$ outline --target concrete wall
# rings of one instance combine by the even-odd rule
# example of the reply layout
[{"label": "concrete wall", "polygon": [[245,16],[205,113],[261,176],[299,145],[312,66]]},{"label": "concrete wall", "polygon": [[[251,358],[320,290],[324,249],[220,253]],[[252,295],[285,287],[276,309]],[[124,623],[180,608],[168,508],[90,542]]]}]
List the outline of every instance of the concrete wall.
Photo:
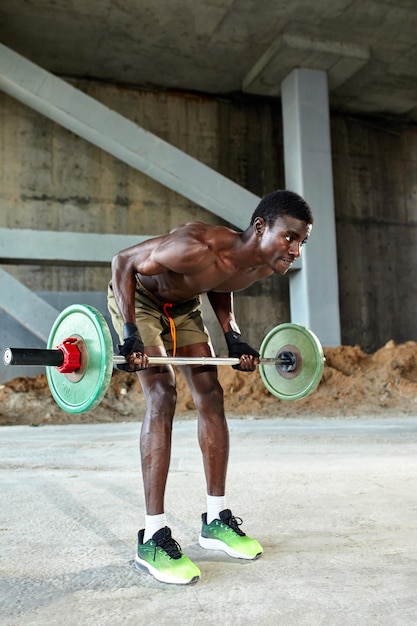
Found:
[{"label": "concrete wall", "polygon": [[[342,343],[359,344],[367,351],[373,351],[391,339],[400,342],[410,339],[417,340],[415,317],[417,254],[417,128],[387,122],[332,115],[332,136],[342,334]],[[215,216],[125,165],[5,95],[0,93],[0,227],[74,232],[160,234],[185,221],[199,219],[212,223],[220,221]],[[90,82],[77,82],[77,87],[256,194],[263,195],[284,184],[280,109],[274,104],[251,99],[244,102],[165,92],[143,92]],[[33,291],[46,293],[54,303],[62,292],[69,292],[74,301],[87,301],[94,293],[104,305],[103,295],[110,275],[109,267],[32,265],[1,265]],[[270,328],[289,319],[288,278],[273,277],[236,296],[237,317],[250,342],[257,346]],[[16,344],[29,345],[30,337],[0,314],[0,348],[10,345],[11,336]],[[224,354],[224,344],[216,323],[209,314],[208,325],[213,333],[217,350]]]},{"label": "concrete wall", "polygon": [[416,307],[417,295],[417,128],[376,120],[334,116],[332,120],[332,135],[338,253],[339,293],[343,344],[360,344],[367,351],[373,351],[392,339],[397,342],[417,339]]},{"label": "concrete wall", "polygon": [[[0,93],[0,228],[26,228],[56,231],[154,235],[165,233],[181,222],[198,219],[211,223],[220,222],[217,217],[124,164],[7,96]],[[269,105],[258,104],[243,106],[220,100],[177,94],[141,92],[86,82],[75,84],[98,100],[257,194],[262,195],[283,184],[282,142],[280,120]],[[75,301],[86,302],[89,292],[104,293],[110,276],[110,267],[79,266],[23,265],[1,265],[32,291],[48,293],[54,302],[61,292],[70,292]],[[253,288],[258,298],[236,295],[236,310],[239,321],[250,342],[258,346],[266,332],[278,323],[289,320],[288,279],[275,277],[262,286]],[[10,345],[11,336],[27,345],[30,338],[12,321],[0,313],[0,348]],[[217,352],[225,353],[224,340],[208,307],[208,324]],[[37,343],[34,338],[29,345],[36,348]],[[8,375],[0,371],[0,379]]]}]

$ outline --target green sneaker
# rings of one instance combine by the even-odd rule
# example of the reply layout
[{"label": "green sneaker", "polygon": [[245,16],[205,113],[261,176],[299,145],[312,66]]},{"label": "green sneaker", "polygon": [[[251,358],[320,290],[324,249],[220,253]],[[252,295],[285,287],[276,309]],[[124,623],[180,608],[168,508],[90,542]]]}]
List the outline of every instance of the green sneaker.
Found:
[{"label": "green sneaker", "polygon": [[216,550],[222,550],[232,557],[250,560],[258,559],[263,553],[263,547],[254,539],[247,536],[239,527],[242,523],[242,519],[234,517],[229,509],[225,509],[219,513],[220,519],[216,519],[207,525],[207,513],[202,513],[202,530],[199,539],[200,546],[207,549]]},{"label": "green sneaker", "polygon": [[143,543],[144,530],[140,530],[138,534],[138,549],[135,561],[135,567],[146,570],[151,574],[159,581],[166,583],[177,584],[189,584],[197,582],[201,574],[199,568],[186,556],[182,553],[179,544],[171,537],[171,531],[168,527],[164,527],[153,535],[151,539]]}]

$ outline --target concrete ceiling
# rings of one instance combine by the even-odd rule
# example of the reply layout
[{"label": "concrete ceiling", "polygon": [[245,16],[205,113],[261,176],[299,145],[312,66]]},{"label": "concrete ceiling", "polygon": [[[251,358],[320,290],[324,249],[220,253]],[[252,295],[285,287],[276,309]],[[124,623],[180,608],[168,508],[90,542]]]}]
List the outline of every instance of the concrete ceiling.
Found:
[{"label": "concrete ceiling", "polygon": [[145,88],[160,87],[216,94],[246,93],[260,96],[280,97],[280,82],[292,69],[301,67],[328,71],[331,108],[342,112],[399,117],[403,120],[417,121],[417,0],[0,0],[0,39],[2,43],[54,74],[64,77],[90,78]]}]

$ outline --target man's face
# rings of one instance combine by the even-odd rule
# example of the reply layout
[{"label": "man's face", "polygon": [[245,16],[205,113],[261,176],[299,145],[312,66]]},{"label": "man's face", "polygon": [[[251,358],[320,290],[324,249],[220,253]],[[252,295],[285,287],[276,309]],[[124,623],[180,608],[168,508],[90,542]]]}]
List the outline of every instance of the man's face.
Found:
[{"label": "man's face", "polygon": [[263,261],[267,265],[276,273],[284,275],[294,262],[301,254],[302,247],[307,241],[311,232],[312,225],[305,222],[289,216],[284,216],[276,219],[272,227],[267,226],[265,222],[262,218],[258,218],[260,224],[255,223],[255,227],[260,237],[260,251]]}]

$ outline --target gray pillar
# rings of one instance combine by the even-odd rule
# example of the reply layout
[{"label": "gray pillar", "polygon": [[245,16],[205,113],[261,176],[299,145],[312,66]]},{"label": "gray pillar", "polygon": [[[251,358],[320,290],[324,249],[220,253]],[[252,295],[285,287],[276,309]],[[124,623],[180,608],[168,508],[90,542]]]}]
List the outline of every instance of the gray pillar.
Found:
[{"label": "gray pillar", "polygon": [[312,208],[314,215],[314,224],[312,234],[309,241],[303,250],[300,268],[291,273],[290,280],[291,321],[308,327],[315,332],[324,346],[340,346],[340,326],[336,240],[333,189],[327,75],[322,71],[302,69],[292,71],[283,82],[281,91],[282,101],[284,140],[285,181],[287,189],[297,192],[306,199]]}]

